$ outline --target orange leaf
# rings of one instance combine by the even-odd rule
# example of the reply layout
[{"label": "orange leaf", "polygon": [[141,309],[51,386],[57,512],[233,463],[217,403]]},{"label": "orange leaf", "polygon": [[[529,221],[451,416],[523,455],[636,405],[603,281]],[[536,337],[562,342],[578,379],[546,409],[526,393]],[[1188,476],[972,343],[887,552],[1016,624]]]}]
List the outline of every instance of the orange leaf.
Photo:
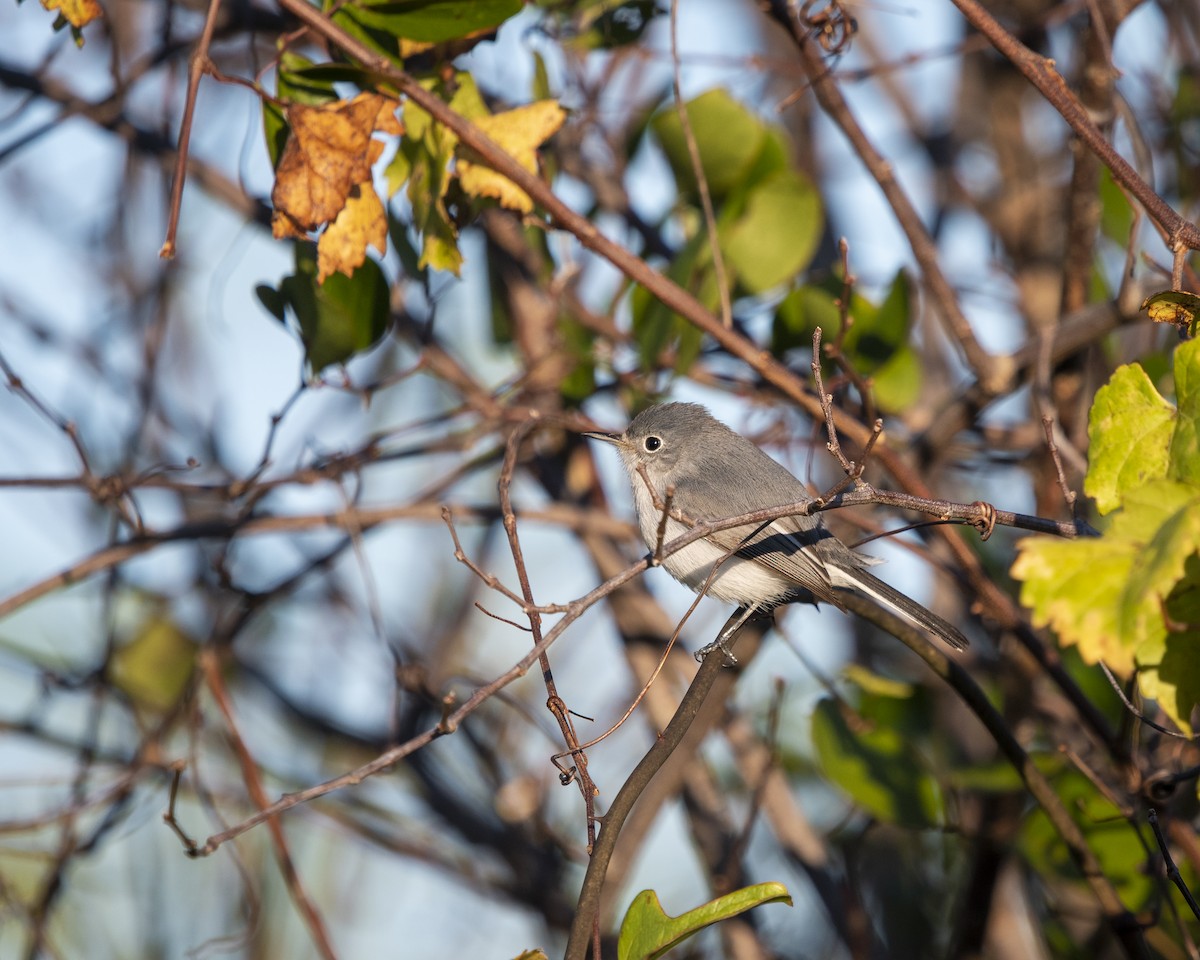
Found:
[{"label": "orange leaf", "polygon": [[381,98],[382,101],[378,115],[374,123],[375,130],[380,133],[393,136],[400,136],[404,131],[403,125],[396,115],[397,101]]},{"label": "orange leaf", "polygon": [[97,0],[42,0],[43,7],[49,11],[58,11],[62,17],[76,29],[82,28],[93,20],[100,18],[104,13]]},{"label": "orange leaf", "polygon": [[344,206],[353,187],[370,179],[371,135],[386,99],[376,94],[362,93],[350,100],[316,106],[292,104],[286,109],[290,133],[278,166],[272,200],[275,210],[272,227],[275,238],[300,237],[337,217]]},{"label": "orange leaf", "polygon": [[318,239],[318,283],[323,283],[327,277],[337,271],[350,277],[366,258],[366,248],[369,244],[382,254],[387,245],[387,222],[384,207],[368,179],[353,189],[343,209]]}]

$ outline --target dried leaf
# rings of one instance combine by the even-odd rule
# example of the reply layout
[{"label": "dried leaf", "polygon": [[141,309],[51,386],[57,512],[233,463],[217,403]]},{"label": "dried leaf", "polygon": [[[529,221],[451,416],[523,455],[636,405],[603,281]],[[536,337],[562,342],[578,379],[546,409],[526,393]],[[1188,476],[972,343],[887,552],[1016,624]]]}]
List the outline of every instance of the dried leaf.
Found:
[{"label": "dried leaf", "polygon": [[381,98],[380,110],[374,122],[374,131],[391,136],[400,136],[404,131],[404,126],[395,113],[398,108],[398,102],[385,98]]},{"label": "dried leaf", "polygon": [[1197,314],[1200,310],[1200,297],[1194,294],[1182,291],[1163,291],[1146,298],[1141,307],[1153,322],[1170,323],[1186,329],[1191,327],[1195,322]]},{"label": "dried leaf", "polygon": [[275,238],[294,237],[303,238],[308,232],[337,217],[354,187],[369,179],[372,159],[371,136],[381,112],[394,104],[377,94],[363,93],[350,100],[319,106],[293,104],[288,107],[287,118],[291,132],[277,169],[272,201],[275,208],[272,228]]},{"label": "dried leaf", "polygon": [[335,271],[350,277],[365,260],[367,245],[372,246],[382,254],[387,248],[387,221],[384,207],[369,180],[353,188],[345,205],[334,221],[322,234],[318,242],[318,283],[322,283]]}]

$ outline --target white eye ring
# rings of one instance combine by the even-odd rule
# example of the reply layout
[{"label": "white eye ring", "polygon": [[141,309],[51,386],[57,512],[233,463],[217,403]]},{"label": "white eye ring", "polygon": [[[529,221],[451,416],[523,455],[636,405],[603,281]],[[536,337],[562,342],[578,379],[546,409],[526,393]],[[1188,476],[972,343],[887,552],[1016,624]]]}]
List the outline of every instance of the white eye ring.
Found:
[{"label": "white eye ring", "polygon": [[643,444],[644,449],[649,452],[654,452],[661,448],[662,444],[662,440],[656,436],[649,436],[644,439]]}]

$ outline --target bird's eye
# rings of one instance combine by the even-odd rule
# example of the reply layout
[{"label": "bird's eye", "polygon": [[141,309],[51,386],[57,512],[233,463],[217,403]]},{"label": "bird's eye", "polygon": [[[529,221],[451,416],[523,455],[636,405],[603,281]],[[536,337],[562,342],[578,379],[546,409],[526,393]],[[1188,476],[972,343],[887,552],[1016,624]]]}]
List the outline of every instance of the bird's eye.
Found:
[{"label": "bird's eye", "polygon": [[649,436],[644,439],[643,444],[644,448],[649,452],[653,452],[658,450],[662,446],[662,442],[660,438],[656,436]]}]

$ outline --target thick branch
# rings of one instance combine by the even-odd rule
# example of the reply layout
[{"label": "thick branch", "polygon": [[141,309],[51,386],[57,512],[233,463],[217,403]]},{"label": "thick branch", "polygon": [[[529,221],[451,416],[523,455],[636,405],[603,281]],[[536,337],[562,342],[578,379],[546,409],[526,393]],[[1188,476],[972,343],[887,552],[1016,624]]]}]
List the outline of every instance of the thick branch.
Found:
[{"label": "thick branch", "polygon": [[[565,955],[566,960],[584,960],[594,921],[599,912],[600,897],[608,867],[623,825],[638,800],[656,773],[671,756],[689,732],[713,686],[722,681],[725,686],[731,686],[736,674],[726,668],[726,657],[720,652],[705,658],[670,722],[624,783],[603,819],[603,825],[589,861]],[[748,632],[757,644],[770,624],[760,620],[750,620],[731,638],[730,643],[736,643]],[[735,613],[724,629],[734,622]]]}]

